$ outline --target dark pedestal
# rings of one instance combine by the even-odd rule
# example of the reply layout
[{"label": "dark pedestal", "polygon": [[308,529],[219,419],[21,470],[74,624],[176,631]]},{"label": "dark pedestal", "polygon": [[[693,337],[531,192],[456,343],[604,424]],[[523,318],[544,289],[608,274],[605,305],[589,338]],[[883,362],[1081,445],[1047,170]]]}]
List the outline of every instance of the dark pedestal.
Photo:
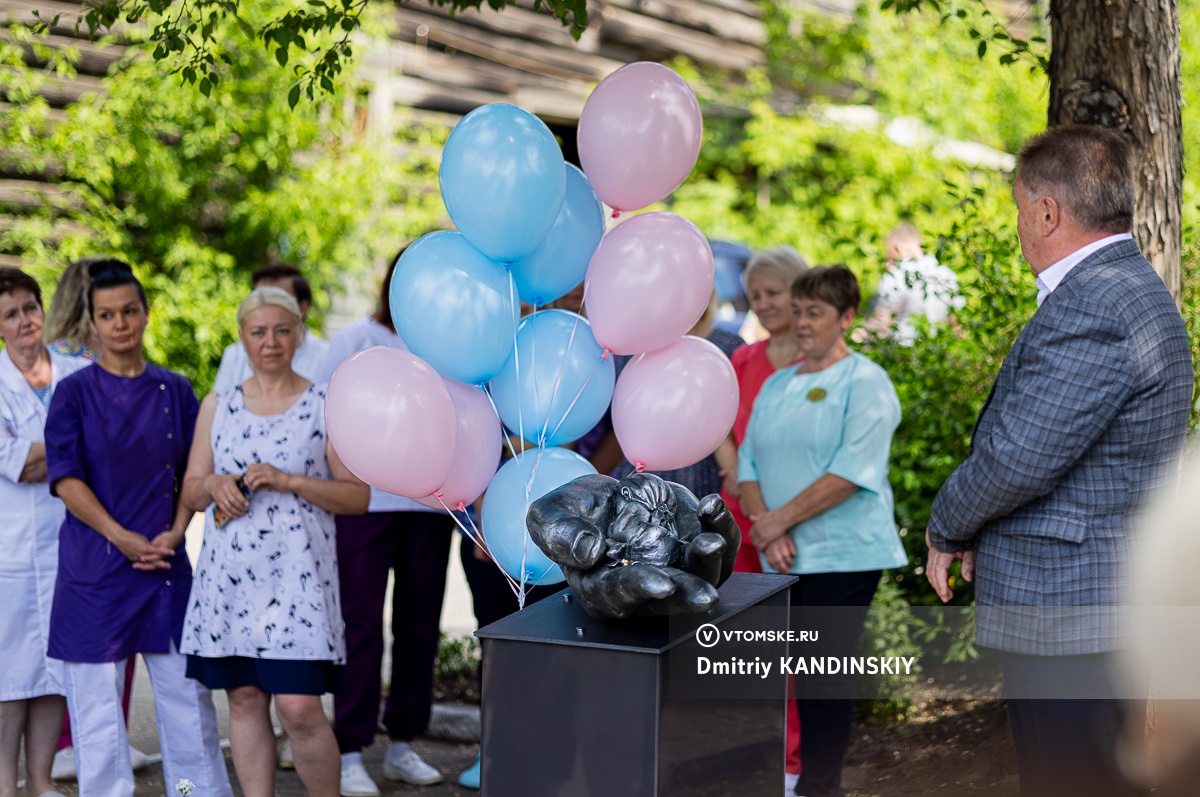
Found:
[{"label": "dark pedestal", "polygon": [[784,780],[786,676],[774,672],[755,692],[779,699],[739,699],[722,696],[719,682],[705,698],[692,689],[669,689],[668,674],[682,666],[694,668],[696,656],[704,652],[696,643],[695,628],[709,622],[721,631],[761,629],[762,613],[753,625],[751,608],[768,607],[773,618],[786,618],[793,577],[736,573],[720,588],[721,602],[710,614],[634,623],[603,622],[587,616],[566,590],[477,631],[484,651],[482,706],[482,796],[490,797],[779,797]]}]

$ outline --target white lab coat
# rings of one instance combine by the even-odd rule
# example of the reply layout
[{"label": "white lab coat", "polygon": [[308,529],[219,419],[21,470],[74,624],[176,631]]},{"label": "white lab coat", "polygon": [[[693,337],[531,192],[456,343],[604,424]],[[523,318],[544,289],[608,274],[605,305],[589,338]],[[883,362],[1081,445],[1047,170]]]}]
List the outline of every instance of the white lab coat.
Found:
[{"label": "white lab coat", "polygon": [[[65,510],[62,501],[50,495],[47,482],[28,483],[18,482],[32,443],[43,441],[47,410],[11,360],[7,349],[0,351],[0,597],[0,702],[64,693],[61,662],[46,657],[49,623],[57,566],[58,537]],[[65,357],[51,352],[53,386],[72,373],[91,364],[86,359]]]}]

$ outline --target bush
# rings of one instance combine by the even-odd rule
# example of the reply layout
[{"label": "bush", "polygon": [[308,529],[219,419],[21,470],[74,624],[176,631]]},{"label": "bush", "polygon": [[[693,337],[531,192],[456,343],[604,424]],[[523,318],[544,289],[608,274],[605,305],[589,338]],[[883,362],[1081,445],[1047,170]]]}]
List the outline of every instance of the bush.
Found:
[{"label": "bush", "polygon": [[[918,323],[918,335],[912,346],[901,345],[893,338],[873,335],[861,349],[888,372],[899,395],[903,416],[892,445],[891,482],[895,498],[897,523],[911,564],[887,575],[910,603],[928,606],[939,603],[924,575],[925,545],[924,535],[934,498],[943,483],[968,454],[972,428],[1002,361],[1036,306],[1032,280],[1019,255],[1019,245],[1013,225],[980,215],[979,204],[982,188],[948,185],[954,203],[947,228],[940,233],[937,257],[958,274],[964,305],[956,314],[954,323],[932,328]],[[957,582],[954,604],[969,605],[974,595],[970,585]]]}]

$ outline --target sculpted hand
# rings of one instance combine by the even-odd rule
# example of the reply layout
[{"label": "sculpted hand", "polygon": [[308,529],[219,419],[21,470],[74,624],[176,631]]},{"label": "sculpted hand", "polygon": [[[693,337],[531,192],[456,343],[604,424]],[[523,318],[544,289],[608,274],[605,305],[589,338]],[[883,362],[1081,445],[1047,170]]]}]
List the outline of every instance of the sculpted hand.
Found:
[{"label": "sculpted hand", "polygon": [[926,575],[929,582],[943,603],[947,603],[953,596],[953,592],[949,585],[949,573],[951,565],[955,559],[961,560],[960,573],[965,582],[973,582],[974,566],[974,551],[970,550],[950,553],[937,550],[933,545],[927,530],[926,537],[928,552],[926,564]]},{"label": "sculpted hand", "polygon": [[578,600],[590,615],[607,617],[650,616],[687,611],[706,611],[719,601],[715,587],[731,574],[741,534],[719,495],[708,496],[701,505],[689,493],[676,491],[678,542],[683,544],[678,566],[664,566],[633,562],[621,565],[607,558],[610,525],[616,513],[616,480],[603,476],[588,476],[570,483],[535,502],[528,513],[527,526],[533,541],[560,566]]},{"label": "sculpted hand", "polygon": [[211,474],[205,478],[204,486],[217,505],[228,517],[233,518],[241,516],[249,507],[249,503],[237,485],[239,477],[234,475]]}]

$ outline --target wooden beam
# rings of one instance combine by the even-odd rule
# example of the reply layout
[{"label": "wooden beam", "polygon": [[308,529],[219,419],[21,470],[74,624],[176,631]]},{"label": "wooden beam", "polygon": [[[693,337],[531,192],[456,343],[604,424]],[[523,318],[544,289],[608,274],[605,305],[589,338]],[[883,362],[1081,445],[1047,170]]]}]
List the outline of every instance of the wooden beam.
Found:
[{"label": "wooden beam", "polygon": [[[110,67],[124,56],[126,48],[120,45],[96,43],[67,36],[49,35],[41,38],[41,43],[53,50],[63,50],[74,49],[78,54],[78,58],[73,64],[80,74],[102,77],[106,75]],[[38,58],[31,43],[22,44],[25,54],[25,63],[35,67],[44,65],[44,61]],[[8,41],[8,36],[0,30],[0,41]]]},{"label": "wooden beam", "polygon": [[766,36],[764,27],[757,14],[752,16],[718,6],[692,0],[606,0],[607,5],[620,8],[668,23],[714,35],[726,40],[732,40],[759,47],[765,43]]},{"label": "wooden beam", "polygon": [[403,27],[396,38],[417,43],[434,42],[485,59],[544,76],[572,80],[595,81],[621,66],[621,62],[568,48],[523,41],[451,20],[414,12],[409,8],[402,6],[397,8],[396,17]]},{"label": "wooden beam", "polygon": [[[102,80],[96,77],[85,75],[78,75],[71,78],[65,78],[49,74],[41,73],[37,93],[48,101],[52,106],[61,107],[77,101],[85,95],[91,93],[104,94]],[[0,67],[0,70],[10,71],[17,68],[13,67]]]},{"label": "wooden beam", "polygon": [[26,209],[38,209],[47,207],[60,208],[70,205],[78,205],[77,201],[61,188],[54,185],[30,180],[0,179],[0,207]]},{"label": "wooden beam", "polygon": [[719,37],[689,29],[613,6],[605,8],[601,31],[602,42],[615,42],[632,49],[642,48],[653,57],[664,58],[679,53],[700,62],[741,72],[763,64],[764,58],[761,48],[725,40]]}]

